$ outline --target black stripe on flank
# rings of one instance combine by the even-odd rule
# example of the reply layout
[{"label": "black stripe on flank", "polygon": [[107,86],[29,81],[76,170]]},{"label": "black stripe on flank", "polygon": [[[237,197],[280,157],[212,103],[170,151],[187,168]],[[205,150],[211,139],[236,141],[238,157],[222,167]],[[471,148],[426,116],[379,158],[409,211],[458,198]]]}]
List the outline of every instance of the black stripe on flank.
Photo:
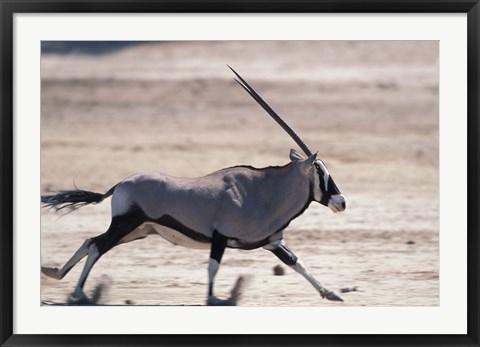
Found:
[{"label": "black stripe on flank", "polygon": [[146,222],[152,222],[175,230],[183,234],[192,240],[203,243],[211,243],[211,238],[189,228],[171,216],[169,215],[164,215],[160,218],[154,219],[147,216],[139,206],[133,205],[128,212],[122,215],[113,217],[110,228],[106,233],[101,235],[96,238],[100,244],[100,248],[104,248],[106,251],[116,245],[119,241],[130,233],[134,231],[137,227]]},{"label": "black stripe on flank", "polygon": [[[234,240],[235,242],[235,246],[226,246],[229,248],[239,249],[246,250],[251,250],[259,248],[264,246],[270,243],[269,237],[259,241],[251,243],[243,243],[239,240],[235,238],[231,238],[228,240]],[[272,235],[275,234],[274,232]]]},{"label": "black stripe on flank", "polygon": [[169,215],[164,215],[157,219],[150,219],[148,220],[158,224],[175,230],[183,234],[189,238],[198,242],[207,243],[211,242],[210,238],[196,231],[189,228],[171,216]]}]

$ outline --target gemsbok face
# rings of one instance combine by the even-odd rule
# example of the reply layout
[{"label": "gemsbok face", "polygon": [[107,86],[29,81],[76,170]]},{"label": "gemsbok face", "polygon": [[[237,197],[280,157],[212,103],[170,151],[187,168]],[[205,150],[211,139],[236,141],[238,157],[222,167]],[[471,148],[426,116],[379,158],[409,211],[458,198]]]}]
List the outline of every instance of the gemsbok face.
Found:
[{"label": "gemsbok face", "polygon": [[[314,167],[312,179],[314,200],[330,208],[335,213],[344,211],[346,207],[345,199],[336,185],[325,164],[321,159],[316,159],[313,165]],[[291,149],[290,158],[293,161],[304,159],[302,155],[293,149]]]},{"label": "gemsbok face", "polygon": [[[341,212],[345,210],[346,206],[345,198],[344,197],[339,190],[325,165],[319,158],[314,164],[318,180],[318,197],[319,198],[315,197],[316,201],[320,202],[322,205],[327,206],[334,212]],[[316,186],[314,189],[316,192]]]}]

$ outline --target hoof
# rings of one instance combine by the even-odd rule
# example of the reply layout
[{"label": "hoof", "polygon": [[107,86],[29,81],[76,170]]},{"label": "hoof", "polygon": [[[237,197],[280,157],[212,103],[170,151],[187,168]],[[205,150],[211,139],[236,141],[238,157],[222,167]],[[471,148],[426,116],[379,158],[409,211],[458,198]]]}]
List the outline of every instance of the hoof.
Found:
[{"label": "hoof", "polygon": [[55,268],[51,267],[47,267],[41,266],[41,273],[47,276],[48,277],[58,280],[62,278],[60,276],[59,274],[59,270],[56,266]]},{"label": "hoof", "polygon": [[212,295],[208,297],[206,302],[207,306],[237,306],[240,299],[246,286],[252,277],[248,276],[242,275],[237,278],[237,280],[235,284],[231,291],[231,295],[229,299],[220,299]]},{"label": "hoof", "polygon": [[327,293],[326,291],[324,298],[331,301],[343,302],[344,301],[339,295],[332,291],[328,291]]},{"label": "hoof", "polygon": [[108,292],[112,281],[108,276],[102,276],[101,280],[95,287],[88,297],[81,288],[76,288],[74,292],[70,294],[68,299],[68,303],[72,305],[100,305],[104,304],[104,301],[108,300]]},{"label": "hoof", "polygon": [[214,296],[209,296],[207,299],[207,306],[236,306],[236,300],[233,300],[232,298],[224,300],[225,299],[221,299]]},{"label": "hoof", "polygon": [[70,305],[94,305],[95,303],[86,296],[83,292],[79,292],[75,291],[75,292],[70,294],[66,302]]}]

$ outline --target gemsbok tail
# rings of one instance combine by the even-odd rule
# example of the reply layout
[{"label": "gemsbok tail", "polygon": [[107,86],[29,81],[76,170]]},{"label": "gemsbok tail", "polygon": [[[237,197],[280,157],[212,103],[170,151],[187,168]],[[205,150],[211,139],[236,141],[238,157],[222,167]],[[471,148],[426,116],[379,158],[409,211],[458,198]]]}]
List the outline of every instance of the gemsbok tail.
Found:
[{"label": "gemsbok tail", "polygon": [[41,202],[44,207],[52,208],[58,211],[67,208],[73,211],[77,209],[86,205],[93,204],[97,204],[102,202],[106,198],[112,195],[115,188],[115,186],[108,191],[104,194],[88,191],[78,189],[72,190],[60,191],[53,195],[41,195]]}]

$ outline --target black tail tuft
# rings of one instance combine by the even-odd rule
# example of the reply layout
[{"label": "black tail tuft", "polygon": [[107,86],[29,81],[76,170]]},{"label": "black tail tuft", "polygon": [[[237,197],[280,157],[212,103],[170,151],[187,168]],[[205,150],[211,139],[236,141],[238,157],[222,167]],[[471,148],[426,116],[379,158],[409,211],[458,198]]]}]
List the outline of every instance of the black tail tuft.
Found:
[{"label": "black tail tuft", "polygon": [[77,190],[60,191],[56,194],[52,195],[41,195],[41,201],[44,207],[53,208],[57,211],[62,209],[67,208],[71,210],[75,210],[86,205],[91,204],[95,204],[99,203],[103,201],[105,197],[109,196],[110,190],[108,193],[104,194],[87,191],[76,189]]}]

